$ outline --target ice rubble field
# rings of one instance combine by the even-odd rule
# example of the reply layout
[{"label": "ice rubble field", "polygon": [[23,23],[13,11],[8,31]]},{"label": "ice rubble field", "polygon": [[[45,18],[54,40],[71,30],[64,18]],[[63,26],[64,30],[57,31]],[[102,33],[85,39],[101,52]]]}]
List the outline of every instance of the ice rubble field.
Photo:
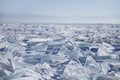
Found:
[{"label": "ice rubble field", "polygon": [[118,24],[63,24],[36,24],[14,23],[0,23],[0,80],[120,80],[120,25]]}]

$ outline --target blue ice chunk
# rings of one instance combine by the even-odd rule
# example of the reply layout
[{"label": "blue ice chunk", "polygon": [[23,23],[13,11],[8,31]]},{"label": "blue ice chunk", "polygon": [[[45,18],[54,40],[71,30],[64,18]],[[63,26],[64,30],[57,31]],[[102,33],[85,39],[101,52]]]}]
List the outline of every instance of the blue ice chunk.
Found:
[{"label": "blue ice chunk", "polygon": [[14,72],[14,70],[12,66],[13,65],[8,65],[4,63],[1,63],[0,61],[0,64],[1,68],[5,69],[11,72]]},{"label": "blue ice chunk", "polygon": [[96,59],[94,60],[99,61],[104,61],[111,58],[110,56],[98,56],[94,58]]},{"label": "blue ice chunk", "polygon": [[14,36],[9,36],[7,39],[7,40],[9,43],[13,43],[16,42],[16,37]]},{"label": "blue ice chunk", "polygon": [[74,46],[72,42],[68,41],[65,43],[65,45],[67,49],[72,51],[74,48]]},{"label": "blue ice chunk", "polygon": [[98,48],[91,48],[92,53],[93,52],[97,52],[98,50]]},{"label": "blue ice chunk", "polygon": [[47,48],[46,53],[47,54],[57,54],[60,49],[61,48]]},{"label": "blue ice chunk", "polygon": [[5,49],[5,46],[4,48],[0,48],[0,50],[2,53]]},{"label": "blue ice chunk", "polygon": [[26,43],[27,43],[28,40],[27,39],[23,39],[23,42]]},{"label": "blue ice chunk", "polygon": [[0,77],[8,75],[4,72],[5,71],[1,69],[0,72]]},{"label": "blue ice chunk", "polygon": [[46,52],[45,50],[46,54],[57,54],[59,51],[62,45],[60,44],[55,44],[51,45],[48,45]]},{"label": "blue ice chunk", "polygon": [[86,69],[88,69],[90,73],[98,73],[100,70],[100,66],[91,56],[87,56],[86,61],[84,67],[86,67]]},{"label": "blue ice chunk", "polygon": [[80,57],[79,59],[82,64],[85,64],[86,60],[86,57]]},{"label": "blue ice chunk", "polygon": [[89,49],[89,47],[81,47],[80,49],[84,51],[90,50]]},{"label": "blue ice chunk", "polygon": [[24,56],[24,62],[27,63],[35,65],[35,64],[40,63],[41,63],[41,57],[38,55],[31,55],[27,56]]}]

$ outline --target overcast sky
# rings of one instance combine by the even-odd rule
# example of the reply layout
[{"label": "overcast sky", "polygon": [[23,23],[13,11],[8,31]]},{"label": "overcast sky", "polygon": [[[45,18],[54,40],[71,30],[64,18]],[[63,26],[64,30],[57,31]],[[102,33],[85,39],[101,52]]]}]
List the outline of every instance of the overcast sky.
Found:
[{"label": "overcast sky", "polygon": [[[71,22],[98,22],[102,21],[111,22],[117,22],[117,24],[120,20],[120,0],[0,0],[0,13],[6,14],[19,15],[43,15],[44,17],[43,16],[40,20],[41,21],[42,21],[41,19],[44,19],[43,21],[50,22],[50,17],[52,22],[53,21],[61,22],[59,18],[62,17],[62,21]],[[45,19],[45,15],[47,17],[49,18],[47,19],[46,17],[46,21]],[[54,19],[52,18],[53,16],[57,18]],[[38,20],[39,20],[39,19],[35,19]]]}]

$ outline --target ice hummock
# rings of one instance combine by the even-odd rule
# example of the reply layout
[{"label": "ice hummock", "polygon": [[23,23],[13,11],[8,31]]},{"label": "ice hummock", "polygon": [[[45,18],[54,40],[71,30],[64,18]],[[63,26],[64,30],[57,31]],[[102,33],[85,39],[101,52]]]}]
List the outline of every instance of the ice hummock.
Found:
[{"label": "ice hummock", "polygon": [[0,79],[7,80],[61,80],[119,80],[120,78],[120,46],[119,42],[120,30],[119,24],[63,24],[41,24],[9,23],[1,23],[0,28]]}]

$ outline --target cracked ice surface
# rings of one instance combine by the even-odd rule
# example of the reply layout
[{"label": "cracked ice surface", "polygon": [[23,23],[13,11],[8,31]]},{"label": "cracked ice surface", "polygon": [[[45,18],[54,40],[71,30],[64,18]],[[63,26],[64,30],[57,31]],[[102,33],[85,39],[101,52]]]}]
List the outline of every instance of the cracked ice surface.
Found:
[{"label": "cracked ice surface", "polygon": [[120,25],[118,24],[42,24],[14,23],[0,23],[0,79],[5,80],[120,80]]}]

